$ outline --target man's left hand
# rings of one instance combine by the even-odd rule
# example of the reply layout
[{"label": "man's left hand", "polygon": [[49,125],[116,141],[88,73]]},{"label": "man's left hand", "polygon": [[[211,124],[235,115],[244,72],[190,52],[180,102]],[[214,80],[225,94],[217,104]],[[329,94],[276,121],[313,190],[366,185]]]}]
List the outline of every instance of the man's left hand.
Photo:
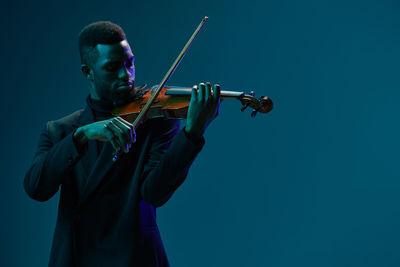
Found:
[{"label": "man's left hand", "polygon": [[187,133],[191,135],[196,138],[201,138],[209,124],[217,117],[219,113],[220,101],[220,87],[217,83],[212,87],[208,81],[206,84],[200,83],[198,87],[197,85],[193,86],[192,93],[187,115],[187,121],[185,129]]}]

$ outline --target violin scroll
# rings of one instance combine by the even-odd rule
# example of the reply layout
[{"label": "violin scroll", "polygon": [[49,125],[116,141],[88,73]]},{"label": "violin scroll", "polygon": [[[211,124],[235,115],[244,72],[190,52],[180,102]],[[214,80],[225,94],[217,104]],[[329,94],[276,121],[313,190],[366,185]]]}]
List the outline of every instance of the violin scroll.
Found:
[{"label": "violin scroll", "polygon": [[250,95],[243,94],[243,95],[239,97],[240,102],[241,100],[242,106],[241,111],[244,111],[247,107],[251,107],[253,110],[251,114],[251,117],[255,117],[258,112],[265,113],[266,113],[270,112],[273,108],[273,103],[271,99],[265,96],[261,96],[258,100],[255,96],[254,91],[251,91]]}]

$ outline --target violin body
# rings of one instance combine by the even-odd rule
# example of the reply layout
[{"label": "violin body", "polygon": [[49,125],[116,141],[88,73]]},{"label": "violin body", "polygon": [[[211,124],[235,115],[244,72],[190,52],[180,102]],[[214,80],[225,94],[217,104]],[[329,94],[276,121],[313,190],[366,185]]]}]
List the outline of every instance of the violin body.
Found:
[{"label": "violin body", "polygon": [[[149,120],[147,119],[162,117],[174,119],[186,119],[188,109],[190,101],[190,95],[167,95],[166,93],[170,87],[164,87],[161,91],[157,97],[144,117],[143,120]],[[144,92],[139,92],[140,97],[127,104],[120,107],[116,107],[113,111],[113,115],[122,117],[124,119],[130,122],[134,122],[138,115],[149,100],[151,98],[153,90],[151,89],[144,89]]]}]

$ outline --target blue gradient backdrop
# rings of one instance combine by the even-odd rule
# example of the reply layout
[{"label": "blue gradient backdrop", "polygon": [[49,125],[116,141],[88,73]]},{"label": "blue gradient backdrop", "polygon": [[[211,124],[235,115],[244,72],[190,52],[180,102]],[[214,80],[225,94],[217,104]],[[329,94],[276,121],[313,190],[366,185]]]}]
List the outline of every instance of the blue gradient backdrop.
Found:
[{"label": "blue gradient backdrop", "polygon": [[23,191],[23,177],[32,160],[40,132],[46,121],[59,118],[84,106],[89,84],[80,72],[76,37],[83,26],[97,20],[110,20],[124,27],[136,57],[137,84],[154,84],[159,82],[203,16],[208,15],[210,19],[168,84],[187,86],[204,81],[221,84],[224,90],[256,91],[256,96],[267,95],[274,100],[276,108],[269,114],[250,119],[249,111],[241,113],[238,101],[224,101],[220,116],[207,130],[205,147],[193,165],[186,181],[167,204],[158,210],[158,222],[171,265],[176,267],[193,266],[308,266],[400,266],[400,230],[399,120],[400,2],[395,0],[235,1],[119,1],[16,1],[2,2],[0,20],[2,27],[1,55],[2,142],[0,196],[2,215],[0,222],[0,266],[47,266],[59,195],[44,203],[34,202]]}]

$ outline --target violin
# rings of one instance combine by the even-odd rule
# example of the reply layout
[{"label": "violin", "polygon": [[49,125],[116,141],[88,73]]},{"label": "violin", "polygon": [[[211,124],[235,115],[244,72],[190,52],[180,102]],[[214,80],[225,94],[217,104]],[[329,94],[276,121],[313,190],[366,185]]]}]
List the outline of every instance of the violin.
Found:
[{"label": "violin", "polygon": [[[193,88],[189,87],[168,86],[163,88],[153,102],[150,108],[143,117],[143,121],[154,118],[163,117],[170,119],[186,119],[188,109]],[[243,92],[229,91],[223,91],[222,89],[220,96],[221,100],[230,99],[236,99],[240,101],[242,105],[241,111],[244,111],[248,107],[253,109],[250,117],[255,117],[258,112],[263,113],[267,113],[272,110],[273,106],[271,99],[265,96],[261,96],[258,100],[254,95],[254,90],[248,95]],[[134,122],[142,110],[156,90],[157,86],[147,89],[142,88],[137,92],[136,97],[132,102],[115,108],[111,113],[115,116],[119,116],[130,122]]]},{"label": "violin", "polygon": [[[164,77],[159,85],[150,90],[139,90],[135,100],[127,104],[116,107],[111,113],[115,116],[119,116],[132,123],[135,129],[139,126],[142,121],[153,118],[162,117],[180,119],[186,118],[187,113],[190,101],[191,92],[192,88],[184,87],[164,87],[166,83],[174,72],[202,27],[208,19],[208,17],[204,17]],[[242,111],[249,107],[253,109],[252,116],[253,118],[258,112],[267,113],[274,107],[272,101],[267,97],[263,96],[258,99],[255,98],[253,90],[248,96],[242,92],[228,91],[221,91],[221,99],[231,98],[238,99],[242,104]],[[114,163],[122,154],[122,151],[118,151],[113,156]]]}]

